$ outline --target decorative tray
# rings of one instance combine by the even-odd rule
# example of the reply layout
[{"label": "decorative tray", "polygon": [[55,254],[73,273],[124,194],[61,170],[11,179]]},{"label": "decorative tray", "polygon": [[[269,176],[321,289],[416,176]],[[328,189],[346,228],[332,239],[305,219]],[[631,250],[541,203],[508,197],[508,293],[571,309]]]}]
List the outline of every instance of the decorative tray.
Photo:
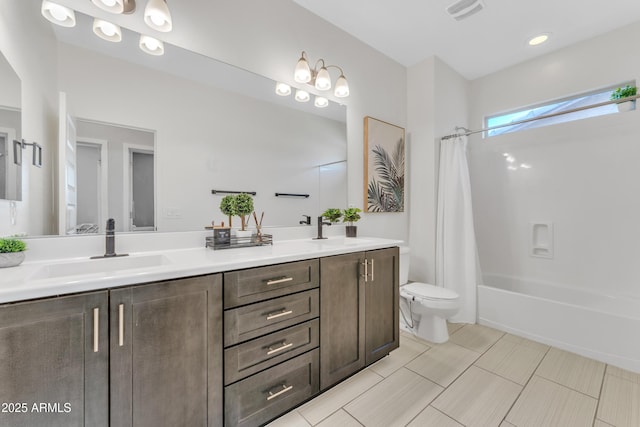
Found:
[{"label": "decorative tray", "polygon": [[269,234],[263,234],[259,235],[255,234],[250,237],[241,237],[231,236],[226,239],[217,239],[213,236],[206,236],[206,247],[216,250],[221,249],[228,249],[258,246],[273,245],[273,236]]}]

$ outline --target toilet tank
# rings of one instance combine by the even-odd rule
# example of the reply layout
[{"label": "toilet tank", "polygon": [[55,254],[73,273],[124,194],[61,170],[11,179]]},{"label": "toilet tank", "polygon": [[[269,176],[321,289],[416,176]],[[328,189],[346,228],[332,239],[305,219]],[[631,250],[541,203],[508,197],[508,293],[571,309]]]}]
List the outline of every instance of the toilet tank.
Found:
[{"label": "toilet tank", "polygon": [[410,252],[409,247],[401,246],[399,249],[400,254],[399,265],[399,281],[401,286],[408,283],[409,270],[409,266]]}]

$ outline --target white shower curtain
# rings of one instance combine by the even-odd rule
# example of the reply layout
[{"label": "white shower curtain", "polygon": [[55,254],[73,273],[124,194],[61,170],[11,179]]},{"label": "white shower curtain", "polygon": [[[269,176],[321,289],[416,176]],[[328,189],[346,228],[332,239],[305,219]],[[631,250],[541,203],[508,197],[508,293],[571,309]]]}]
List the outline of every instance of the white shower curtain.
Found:
[{"label": "white shower curtain", "polygon": [[450,321],[461,323],[476,323],[476,282],[479,270],[478,266],[472,208],[470,180],[466,150],[468,141],[466,135],[454,138],[441,140],[438,189],[436,244],[436,285],[454,290],[460,295],[461,309]]}]

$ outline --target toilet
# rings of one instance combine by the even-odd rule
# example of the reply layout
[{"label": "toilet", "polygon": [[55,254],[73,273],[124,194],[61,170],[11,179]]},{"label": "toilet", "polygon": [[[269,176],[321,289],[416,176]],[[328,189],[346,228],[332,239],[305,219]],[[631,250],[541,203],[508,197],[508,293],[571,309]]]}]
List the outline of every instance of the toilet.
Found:
[{"label": "toilet", "polygon": [[446,319],[456,314],[460,308],[460,299],[458,294],[453,290],[418,282],[408,283],[410,251],[408,247],[400,247],[400,273],[401,319],[412,333],[421,338],[436,343],[442,343],[448,341],[449,337]]}]

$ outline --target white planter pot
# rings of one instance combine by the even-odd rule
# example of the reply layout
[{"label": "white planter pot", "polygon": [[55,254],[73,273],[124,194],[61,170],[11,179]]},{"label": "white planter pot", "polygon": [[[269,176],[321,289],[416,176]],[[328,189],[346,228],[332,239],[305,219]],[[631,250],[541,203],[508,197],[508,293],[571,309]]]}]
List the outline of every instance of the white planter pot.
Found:
[{"label": "white planter pot", "polygon": [[630,111],[635,109],[636,100],[632,100],[630,101],[622,102],[617,104],[618,111],[621,112],[625,112]]},{"label": "white planter pot", "polygon": [[23,250],[22,252],[4,253],[0,253],[0,268],[12,267],[20,265],[24,261],[25,257],[25,253]]},{"label": "white planter pot", "polygon": [[236,230],[236,237],[239,238],[249,238],[252,236],[253,232],[253,230]]}]

